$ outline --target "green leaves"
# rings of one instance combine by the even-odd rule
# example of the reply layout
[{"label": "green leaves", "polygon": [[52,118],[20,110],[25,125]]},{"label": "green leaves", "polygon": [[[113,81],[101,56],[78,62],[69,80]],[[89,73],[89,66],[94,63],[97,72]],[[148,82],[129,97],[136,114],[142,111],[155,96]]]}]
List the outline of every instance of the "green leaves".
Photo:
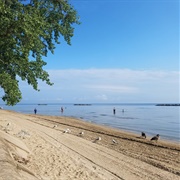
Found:
[{"label": "green leaves", "polygon": [[27,1],[19,0],[1,0],[0,3],[0,54],[0,87],[3,89],[5,94],[2,98],[8,105],[13,105],[21,100],[21,93],[19,89],[18,82],[16,79],[18,75],[23,81],[27,81],[29,85],[32,85],[35,90],[38,90],[38,78],[45,82],[49,85],[53,85],[50,81],[49,76],[47,72],[43,70],[43,66],[47,64],[42,60],[43,56],[47,56],[48,50],[53,54],[55,47],[55,43],[60,43],[59,40],[60,36],[63,36],[66,42],[70,45],[70,41],[72,36],[73,36],[74,30],[73,24],[79,24],[77,13],[67,0],[31,0]]},{"label": "green leaves", "polygon": [[5,101],[7,101],[7,105],[10,105],[15,104],[20,101],[22,97],[21,96],[21,92],[19,90],[18,86],[18,82],[17,80],[12,78],[12,76],[7,73],[3,73],[1,74],[0,75],[0,81],[1,87],[4,89],[5,95],[1,98]]}]

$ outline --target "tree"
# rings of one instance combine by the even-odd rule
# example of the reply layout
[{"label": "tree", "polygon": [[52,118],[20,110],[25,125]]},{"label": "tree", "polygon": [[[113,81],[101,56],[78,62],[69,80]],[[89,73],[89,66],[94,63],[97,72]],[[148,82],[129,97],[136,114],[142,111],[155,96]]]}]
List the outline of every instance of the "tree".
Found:
[{"label": "tree", "polygon": [[36,90],[38,90],[38,79],[45,81],[48,85],[52,85],[49,78],[49,74],[42,67],[46,65],[42,58],[48,54],[48,52],[54,53],[55,44],[60,44],[59,39],[62,35],[69,46],[71,43],[71,38],[74,32],[73,24],[79,24],[78,16],[76,11],[71,4],[68,3],[68,0],[1,0],[0,3],[0,86],[4,93],[2,100],[6,102],[7,105],[14,105],[19,102],[22,98],[21,92],[19,88],[19,83],[18,78],[26,82],[30,85]]}]

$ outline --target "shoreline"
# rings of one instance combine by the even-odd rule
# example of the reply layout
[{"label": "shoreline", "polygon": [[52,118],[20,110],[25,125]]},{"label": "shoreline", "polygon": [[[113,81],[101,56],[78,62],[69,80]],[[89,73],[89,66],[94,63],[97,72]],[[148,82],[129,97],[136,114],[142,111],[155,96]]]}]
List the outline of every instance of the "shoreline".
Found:
[{"label": "shoreline", "polygon": [[[179,143],[179,131],[178,124],[179,126],[178,117],[178,109],[174,107],[169,109],[170,108],[164,107],[160,108],[154,105],[139,105],[130,105],[124,107],[120,106],[116,106],[116,113],[114,116],[112,110],[114,106],[102,105],[94,105],[91,107],[74,107],[73,104],[65,106],[66,105],[62,106],[64,109],[64,113],[61,112],[61,105],[57,105],[42,106],[38,108],[36,107],[38,111],[37,114],[54,116],[64,116],[73,117],[81,120],[86,121],[119,129],[127,132],[131,132],[137,134],[141,134],[142,131],[146,133],[147,136],[151,137],[157,134],[161,134],[160,135],[161,140],[170,141]],[[14,110],[21,113],[26,114],[34,114],[34,110],[35,106],[29,105],[27,106],[21,105],[13,108],[9,108],[9,110]],[[126,110],[123,114],[122,109]]]},{"label": "shoreline", "polygon": [[[95,129],[99,129],[98,133],[100,134],[104,134],[109,135],[113,137],[117,137],[116,136],[120,138],[122,136],[116,135],[116,134],[117,133],[121,135],[123,135],[122,138],[126,139],[124,136],[125,135],[129,136],[126,138],[130,137],[129,140],[136,141],[136,140],[139,141],[141,134],[139,134],[135,132],[129,130],[121,129],[105,125],[87,121],[79,118],[66,116],[47,115],[39,114],[36,115],[32,114],[26,114],[33,117],[36,117],[41,118],[45,121],[48,121],[52,123],[60,124],[79,129],[79,128],[82,129],[87,130],[85,131],[97,132],[97,130],[89,129],[84,126],[88,126],[87,125],[97,128]],[[174,140],[162,139],[160,139],[161,143],[171,145],[169,144],[176,145],[180,142],[178,142]],[[145,142],[143,138],[142,137],[143,142],[148,143],[152,137],[148,136],[147,137]],[[54,121],[51,119],[53,119],[60,119],[61,121],[62,122]],[[115,133],[115,135],[109,134],[108,132],[112,132],[111,131],[117,132]],[[75,121],[78,125],[72,125]],[[65,121],[62,119],[68,119],[69,122]],[[104,133],[103,131],[108,131],[106,132],[108,133]],[[50,117],[51,120],[49,120]]]},{"label": "shoreline", "polygon": [[[179,145],[173,142],[158,140],[158,142],[154,142],[150,141],[150,136],[146,139],[141,138],[140,135],[109,127],[92,123],[69,117],[23,114],[7,110],[0,110],[0,143],[1,149],[7,149],[4,153],[10,152],[10,156],[7,157],[22,171],[19,176],[23,179],[46,179],[51,180],[78,179],[82,180],[87,179],[97,180],[106,179],[151,179],[179,179],[180,173],[179,157],[180,149]],[[64,133],[68,128],[70,132]],[[11,142],[11,148],[9,149],[9,142]],[[0,172],[0,180],[3,175]],[[102,139],[97,140],[98,136]],[[8,173],[7,168],[4,172]],[[80,134],[83,130],[84,134]]]},{"label": "shoreline", "polygon": [[[133,135],[137,137],[138,136],[140,136],[141,132],[142,131],[134,130],[134,131],[130,129],[126,128],[126,129],[110,126],[94,122],[87,121],[83,119],[81,118],[72,117],[66,116],[54,116],[57,117],[65,117],[79,120],[86,123],[87,122],[87,123],[91,123],[95,125],[105,127],[110,129],[119,131],[125,134],[129,134]],[[161,138],[160,136],[161,142],[172,144],[175,144],[180,143],[180,137],[179,140],[178,140],[171,138],[172,139],[168,138],[164,138],[164,136],[162,140],[162,136]],[[149,138],[149,139],[153,137],[148,135],[147,138]],[[42,113],[42,116],[52,116],[50,115],[43,115]],[[154,135],[156,135],[155,133]]]},{"label": "shoreline", "polygon": [[[81,124],[81,122],[87,124],[93,125],[99,127],[99,128],[104,127],[106,129],[108,129],[120,132],[123,134],[131,135],[137,138],[138,137],[142,134],[141,133],[140,131],[138,135],[138,131],[133,130],[135,131],[133,131],[128,129],[123,129],[122,127],[122,129],[106,125],[94,122],[88,121],[82,118],[79,118],[71,116],[65,116],[51,115],[39,114],[33,115],[35,114],[30,114],[26,113],[18,112],[11,110],[4,110],[6,111],[17,113],[30,116],[37,117],[48,117],[45,119],[43,120],[48,120],[47,118],[53,118],[51,117],[55,118],[75,120],[79,121]],[[160,141],[164,143],[176,145],[178,143],[180,143],[180,138],[179,141],[178,141],[174,139],[169,139],[163,138],[162,140],[160,136]],[[153,136],[148,136],[146,137],[150,140],[152,137]],[[67,123],[66,122],[61,123],[64,124],[69,125]],[[69,123],[70,127],[71,125]]]}]

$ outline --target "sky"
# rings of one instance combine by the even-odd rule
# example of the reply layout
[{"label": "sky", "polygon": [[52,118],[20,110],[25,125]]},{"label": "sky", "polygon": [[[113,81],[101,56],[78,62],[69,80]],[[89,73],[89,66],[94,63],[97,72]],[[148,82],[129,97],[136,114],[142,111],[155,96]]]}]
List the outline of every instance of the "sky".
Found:
[{"label": "sky", "polygon": [[21,103],[116,103],[175,103],[179,102],[179,30],[179,0],[70,0],[70,2],[78,12],[81,24],[75,26],[74,36],[72,38],[70,47],[61,37],[61,44],[56,46],[54,54],[49,53],[47,58],[43,58],[47,63],[45,70],[50,74],[50,78],[54,85],[49,86],[39,80],[39,86],[40,92],[34,91],[32,87],[23,82],[19,83],[23,98]]}]

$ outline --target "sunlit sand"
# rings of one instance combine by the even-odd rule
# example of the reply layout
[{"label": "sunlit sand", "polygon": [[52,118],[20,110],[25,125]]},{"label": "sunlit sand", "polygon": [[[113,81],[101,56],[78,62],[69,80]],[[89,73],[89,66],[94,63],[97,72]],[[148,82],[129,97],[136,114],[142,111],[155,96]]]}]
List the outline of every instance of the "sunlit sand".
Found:
[{"label": "sunlit sand", "polygon": [[151,141],[151,137],[142,138],[140,133],[139,135],[123,132],[116,129],[109,128],[66,117],[45,116],[39,115],[27,115],[4,110],[0,110],[0,165],[1,169],[0,174],[0,179],[6,179],[29,180],[37,179],[50,180],[72,180],[76,179],[81,180],[112,180],[124,179],[131,180],[148,179],[179,180],[180,170],[179,156],[180,148],[176,143],[164,142],[160,139],[157,141]]}]

